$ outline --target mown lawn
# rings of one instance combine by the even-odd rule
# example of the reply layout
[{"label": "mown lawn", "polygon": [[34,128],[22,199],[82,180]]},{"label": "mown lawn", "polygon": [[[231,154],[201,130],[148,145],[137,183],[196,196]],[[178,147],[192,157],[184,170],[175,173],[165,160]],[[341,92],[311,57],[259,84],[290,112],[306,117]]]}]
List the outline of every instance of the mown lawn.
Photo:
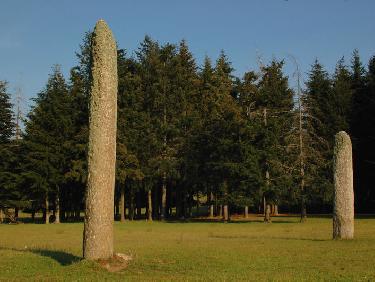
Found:
[{"label": "mown lawn", "polygon": [[12,225],[4,224],[0,225],[0,280],[39,280],[54,281],[58,280],[137,281],[150,280],[154,281],[183,280],[225,281],[244,280],[318,280],[375,281],[375,219],[355,219],[355,239],[350,241],[331,241],[331,220],[327,218],[310,218],[305,224],[300,224],[297,217],[274,217],[271,225],[257,221],[225,223],[215,222],[166,223],[154,222],[137,222],[115,223],[115,252],[130,254],[134,257],[127,269],[112,274],[96,264],[81,260],[82,237],[83,223],[64,223],[59,225],[27,224]]}]

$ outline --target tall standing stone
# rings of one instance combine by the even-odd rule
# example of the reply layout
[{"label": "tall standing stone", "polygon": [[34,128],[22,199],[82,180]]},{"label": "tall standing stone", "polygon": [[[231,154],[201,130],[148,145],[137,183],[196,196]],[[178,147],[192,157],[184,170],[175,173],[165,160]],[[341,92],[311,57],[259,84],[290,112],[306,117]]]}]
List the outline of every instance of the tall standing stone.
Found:
[{"label": "tall standing stone", "polygon": [[346,132],[341,131],[335,135],[334,161],[334,199],[333,222],[333,239],[352,239],[354,236],[354,203],[353,180],[352,157],[352,146],[350,138]]},{"label": "tall standing stone", "polygon": [[86,202],[85,207],[83,246],[83,257],[90,260],[109,258],[113,256],[113,226],[114,216],[113,212],[115,179],[116,145],[117,101],[117,52],[116,43],[111,31],[104,20],[99,20],[96,25],[93,33],[92,44],[92,63],[91,72],[92,78],[90,104],[89,139],[88,158],[88,177],[85,198]]}]

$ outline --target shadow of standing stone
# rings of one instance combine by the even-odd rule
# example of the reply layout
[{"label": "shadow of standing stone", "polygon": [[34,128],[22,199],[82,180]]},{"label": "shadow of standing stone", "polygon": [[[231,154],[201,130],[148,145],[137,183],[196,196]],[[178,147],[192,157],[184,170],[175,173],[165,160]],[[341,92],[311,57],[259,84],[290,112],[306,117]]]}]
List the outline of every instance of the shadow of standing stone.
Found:
[{"label": "shadow of standing stone", "polygon": [[28,251],[38,255],[45,257],[51,258],[58,262],[59,264],[63,266],[67,266],[80,261],[82,258],[79,257],[69,253],[62,251],[55,250],[39,249],[33,249]]}]

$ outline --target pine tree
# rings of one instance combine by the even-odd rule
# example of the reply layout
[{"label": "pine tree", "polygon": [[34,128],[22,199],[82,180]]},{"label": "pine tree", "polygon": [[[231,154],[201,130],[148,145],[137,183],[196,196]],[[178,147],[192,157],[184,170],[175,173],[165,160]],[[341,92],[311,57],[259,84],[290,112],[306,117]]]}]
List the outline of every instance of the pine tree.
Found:
[{"label": "pine tree", "polygon": [[197,122],[198,116],[195,105],[199,102],[197,87],[198,89],[199,81],[197,71],[197,66],[194,58],[190,51],[186,41],[182,40],[179,45],[178,51],[175,58],[175,75],[171,77],[172,88],[175,93],[172,107],[174,115],[175,132],[175,136],[173,141],[176,153],[175,156],[175,163],[173,176],[173,180],[176,196],[176,213],[178,217],[186,216],[186,210],[184,206],[187,198],[188,190],[186,170],[188,165],[186,157],[186,153],[189,147],[189,138],[193,132],[195,123]]},{"label": "pine tree", "polygon": [[[290,128],[293,105],[293,92],[288,85],[288,78],[283,74],[282,69],[284,62],[273,60],[269,65],[261,67],[261,77],[258,84],[259,94],[255,101],[255,105],[258,114],[256,118],[258,136],[256,138],[256,144],[260,152],[260,165],[262,170],[263,178],[260,193],[263,198],[265,212],[267,205],[278,205],[291,181],[290,177],[284,172],[288,170],[287,164],[289,160],[286,152],[287,148],[286,138]],[[267,215],[264,221],[270,221]]]},{"label": "pine tree", "polygon": [[[164,99],[166,92],[163,87],[167,83],[162,84],[162,64],[160,56],[160,48],[159,44],[151,39],[150,37],[146,36],[137,53],[137,57],[140,65],[141,93],[143,97],[141,110],[145,113],[143,121],[144,133],[141,137],[140,144],[144,145],[143,151],[139,156],[147,185],[148,189],[153,186],[158,184],[164,173],[166,173],[166,169],[161,167],[162,155],[165,147],[163,130],[164,114],[166,109],[165,104],[166,100]],[[165,186],[154,188],[155,200],[153,206],[154,217],[158,217],[162,216],[158,213],[161,200],[159,196]],[[164,180],[163,184],[167,183]]]},{"label": "pine tree", "polygon": [[331,112],[333,115],[333,121],[331,125],[331,128],[333,136],[340,131],[349,131],[351,113],[352,95],[352,77],[349,70],[344,64],[344,58],[341,58],[338,62],[336,66],[335,72],[333,77],[332,92],[332,105]]},{"label": "pine tree", "polygon": [[369,102],[366,89],[366,71],[361,61],[358,50],[354,50],[352,55],[351,66],[351,78],[352,96],[351,107],[350,130],[350,134],[352,138],[353,148],[354,177],[355,201],[357,211],[365,211],[368,205],[367,188],[368,179],[366,179],[367,163],[365,161],[368,155],[366,151],[364,151],[362,145],[366,143],[364,137],[367,135],[363,133],[367,130],[364,123],[369,118],[364,111],[368,106]]},{"label": "pine tree", "polygon": [[68,170],[65,174],[66,183],[61,200],[62,210],[62,218],[68,220],[74,219],[79,221],[80,217],[80,213],[83,203],[83,198],[87,177],[87,155],[88,133],[89,111],[88,107],[89,103],[90,80],[91,56],[91,44],[92,32],[86,32],[79,51],[75,53],[78,60],[78,65],[72,68],[70,72],[69,94],[70,94],[72,101],[70,108],[72,108],[72,118],[73,122],[72,129],[72,136],[67,143],[67,164]]},{"label": "pine tree", "polygon": [[307,105],[311,114],[314,118],[314,127],[318,136],[325,138],[330,145],[333,144],[333,140],[332,131],[330,128],[331,120],[332,120],[331,116],[332,94],[331,81],[327,72],[325,71],[323,66],[316,60],[312,66],[309,75],[308,80],[306,84],[307,88]]},{"label": "pine tree", "polygon": [[[0,80],[0,153],[1,157],[0,166],[0,214],[1,212],[0,224],[3,220],[3,212],[9,215],[8,208],[15,207],[15,201],[20,198],[18,186],[15,185],[17,176],[14,170],[15,157],[14,142],[12,139],[15,129],[15,125],[13,119],[12,105],[10,101],[10,96],[7,91],[7,83]],[[11,216],[11,220],[15,220],[15,218]]]},{"label": "pine tree", "polygon": [[321,146],[322,139],[317,136],[314,129],[313,124],[314,119],[307,104],[308,101],[306,93],[301,88],[301,74],[297,63],[294,75],[297,79],[296,88],[296,94],[297,102],[296,107],[293,112],[293,118],[290,132],[287,136],[287,152],[289,156],[289,161],[290,173],[293,178],[293,185],[291,185],[288,199],[291,200],[288,204],[293,205],[297,203],[300,207],[301,215],[301,222],[305,222],[307,217],[307,207],[316,197],[314,188],[315,180],[319,178],[317,174],[317,168],[324,160],[319,149]]},{"label": "pine tree", "polygon": [[229,205],[239,204],[240,200],[244,197],[244,191],[240,191],[236,189],[239,184],[244,182],[246,178],[244,174],[244,151],[241,142],[241,128],[243,124],[240,108],[232,95],[233,93],[232,68],[223,51],[217,60],[215,68],[212,68],[210,60],[206,57],[203,69],[200,75],[201,81],[200,91],[201,103],[196,107],[201,118],[194,126],[194,132],[189,140],[190,146],[189,176],[191,185],[199,191],[209,194],[213,193],[218,199],[224,210],[224,219],[226,222],[229,218]]},{"label": "pine tree", "polygon": [[249,205],[255,206],[259,202],[260,198],[258,194],[258,187],[260,186],[262,177],[259,165],[259,153],[254,144],[256,140],[257,131],[257,127],[254,123],[254,115],[258,115],[255,108],[255,104],[259,94],[258,88],[257,86],[258,76],[253,70],[245,73],[242,80],[237,80],[236,84],[235,95],[237,102],[241,108],[241,117],[243,121],[243,125],[241,129],[241,133],[240,144],[243,157],[242,163],[244,167],[241,180],[238,187],[239,198],[241,203],[239,203],[241,207],[244,206],[245,217],[247,216],[249,209]]},{"label": "pine tree", "polygon": [[27,152],[25,171],[26,169],[25,177],[30,180],[29,192],[30,196],[33,201],[38,201],[40,206],[44,206],[45,218],[47,224],[49,221],[49,208],[50,202],[53,202],[54,209],[56,217],[56,222],[59,222],[60,198],[64,181],[65,183],[64,175],[67,171],[67,145],[72,135],[73,122],[72,119],[72,103],[66,83],[60,70],[59,66],[55,66],[52,73],[49,78],[45,89],[34,99],[35,105],[29,114],[26,124],[24,140]]},{"label": "pine tree", "polygon": [[[371,185],[372,181],[375,161],[375,155],[373,149],[375,145],[375,131],[374,127],[375,121],[374,115],[375,107],[375,56],[370,59],[368,66],[368,71],[361,76],[357,72],[353,71],[352,75],[353,79],[356,72],[358,78],[355,85],[360,85],[354,91],[353,120],[352,126],[354,149],[354,158],[355,180],[356,202],[356,209],[365,212],[370,212],[372,209],[375,202],[375,195],[374,190]],[[355,63],[352,69],[354,70]],[[361,86],[363,82],[363,87]]]},{"label": "pine tree", "polygon": [[116,184],[118,190],[118,197],[120,204],[120,218],[122,222],[125,220],[125,187],[129,180],[134,181],[138,181],[142,180],[144,176],[140,162],[137,156],[143,150],[140,146],[143,126],[144,114],[141,110],[142,104],[142,99],[140,90],[141,86],[139,74],[139,65],[135,60],[126,58],[125,50],[118,50],[118,74],[119,78],[118,97],[117,141]]},{"label": "pine tree", "polygon": [[214,69],[209,58],[205,57],[204,65],[198,76],[196,88],[192,101],[191,129],[186,138],[183,150],[183,194],[179,200],[180,202],[179,217],[185,217],[190,216],[191,207],[193,199],[193,194],[197,195],[201,191],[210,191],[211,205],[212,201],[211,193],[214,194],[217,190],[212,176],[206,163],[211,150],[209,148],[209,133],[206,129],[208,122],[213,116],[217,114],[217,110],[214,106],[214,100],[213,95],[215,90],[214,81]]},{"label": "pine tree", "polygon": [[13,136],[15,128],[13,117],[12,105],[10,101],[10,96],[7,92],[7,83],[2,81],[0,81],[0,144],[2,144],[9,143],[11,138]]},{"label": "pine tree", "polygon": [[318,207],[322,207],[322,204],[330,203],[333,195],[332,170],[332,160],[334,136],[333,123],[335,112],[335,108],[332,90],[332,84],[328,74],[320,63],[316,60],[312,66],[309,75],[303,99],[309,123],[311,128],[310,132],[314,135],[312,148],[316,151],[316,155],[324,161],[320,161],[315,168],[314,178],[310,187],[310,195],[314,195],[310,202]]}]

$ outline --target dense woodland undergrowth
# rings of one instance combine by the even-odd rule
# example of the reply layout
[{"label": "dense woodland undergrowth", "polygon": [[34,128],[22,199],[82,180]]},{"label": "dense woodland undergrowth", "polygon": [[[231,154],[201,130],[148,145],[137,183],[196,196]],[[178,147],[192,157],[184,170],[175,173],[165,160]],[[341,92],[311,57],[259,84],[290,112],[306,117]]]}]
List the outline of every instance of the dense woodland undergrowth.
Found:
[{"label": "dense woodland undergrowth", "polygon": [[[353,141],[355,201],[356,212],[375,212],[375,192],[372,179],[375,166],[375,57],[371,58],[366,68],[355,49],[348,67],[340,58],[333,74],[329,74],[318,60],[313,62],[304,85],[297,67],[294,77],[287,77],[283,72],[284,61],[275,59],[255,71],[249,70],[240,78],[234,76],[232,65],[223,51],[214,63],[208,56],[199,67],[184,40],[177,44],[160,44],[146,36],[133,58],[122,49],[118,49],[118,71],[119,75],[116,192],[114,211],[119,219],[124,220],[124,209],[128,209],[127,218],[163,219],[172,217],[185,218],[192,216],[192,206],[207,205],[209,216],[223,216],[225,220],[232,213],[263,212],[269,208],[271,212],[301,212],[302,219],[307,213],[331,213],[332,192],[332,159],[334,135],[341,130],[348,131]],[[78,220],[83,207],[86,178],[86,156],[88,133],[88,108],[90,81],[90,43],[91,33],[87,33],[77,55],[79,64],[71,69],[69,79],[64,78],[58,66],[54,66],[45,87],[33,100],[33,106],[26,119],[23,133],[16,125],[17,114],[13,110],[6,82],[0,82],[0,220],[5,214],[14,221],[20,209],[33,214],[43,210],[45,221],[49,220],[49,214],[52,210],[56,221]],[[297,87],[292,88],[289,83],[294,80]]]}]

